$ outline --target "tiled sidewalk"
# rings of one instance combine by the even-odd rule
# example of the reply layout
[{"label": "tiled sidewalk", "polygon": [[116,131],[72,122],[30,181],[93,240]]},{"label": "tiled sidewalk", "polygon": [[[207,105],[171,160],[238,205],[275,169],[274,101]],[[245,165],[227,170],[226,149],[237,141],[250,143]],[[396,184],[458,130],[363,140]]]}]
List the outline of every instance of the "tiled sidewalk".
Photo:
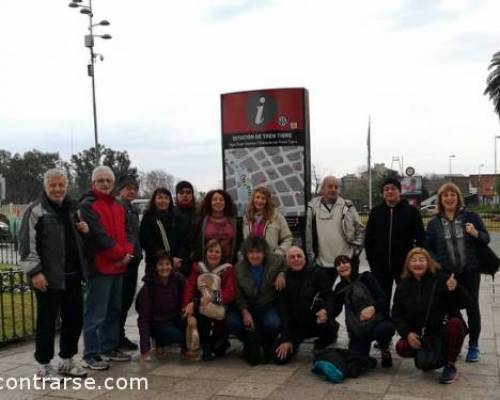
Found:
[{"label": "tiled sidewalk", "polygon": [[[150,399],[236,400],[253,399],[284,400],[351,400],[434,400],[438,399],[453,400],[500,400],[499,370],[500,366],[500,282],[492,283],[491,278],[483,278],[481,289],[481,304],[483,327],[480,344],[482,355],[480,363],[470,364],[464,362],[465,349],[457,364],[460,375],[459,380],[451,385],[440,385],[437,381],[438,372],[423,373],[415,369],[412,360],[402,360],[394,355],[394,367],[388,370],[378,367],[360,378],[347,380],[341,384],[332,384],[324,382],[310,372],[311,364],[310,345],[304,345],[293,363],[285,366],[266,365],[251,368],[241,359],[241,346],[234,341],[229,356],[213,362],[193,362],[182,359],[179,354],[171,353],[166,361],[148,361],[141,367],[135,354],[132,363],[114,363],[109,371],[90,373],[101,387],[107,377],[147,377],[149,386],[148,391],[130,390],[46,390],[0,391],[0,400],[41,399],[61,400],[66,398],[77,399],[121,400]],[[35,369],[33,342],[0,350],[0,377],[31,377]],[[127,330],[132,338],[137,339],[135,316],[130,316]],[[342,329],[339,345],[346,345],[346,330]],[[379,357],[375,350],[372,355]]]}]

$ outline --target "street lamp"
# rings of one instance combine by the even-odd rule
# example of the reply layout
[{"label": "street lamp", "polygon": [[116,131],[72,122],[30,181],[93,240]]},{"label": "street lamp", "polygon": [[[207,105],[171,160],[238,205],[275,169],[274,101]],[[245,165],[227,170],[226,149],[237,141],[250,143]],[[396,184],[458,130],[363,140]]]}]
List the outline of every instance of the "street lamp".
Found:
[{"label": "street lamp", "polygon": [[478,181],[477,190],[478,200],[480,200],[480,196],[481,182],[481,168],[484,167],[484,164],[482,163],[478,165]]},{"label": "street lamp", "polygon": [[98,23],[93,23],[93,19],[92,0],[88,0],[88,5],[82,4],[82,0],[73,0],[69,5],[70,8],[80,8],[80,13],[88,15],[89,19],[89,34],[85,35],[84,40],[85,47],[89,48],[90,54],[90,63],[87,67],[88,76],[91,76],[92,92],[93,116],[94,128],[95,150],[96,162],[96,166],[98,166],[100,161],[98,136],[96,104],[95,75],[95,68],[94,68],[96,57],[99,57],[100,61],[105,60],[103,56],[94,52],[94,38],[98,37],[102,39],[112,39],[111,35],[107,34],[97,35],[93,33],[93,28],[97,26],[109,26],[110,22],[106,20],[102,20]]},{"label": "street lamp", "polygon": [[456,155],[454,154],[450,155],[449,156],[449,174],[451,177],[452,173],[452,160],[456,158]]},{"label": "street lamp", "polygon": [[498,136],[494,136],[494,173],[496,176],[497,172],[497,139],[499,139],[500,137],[500,135],[496,135]]}]

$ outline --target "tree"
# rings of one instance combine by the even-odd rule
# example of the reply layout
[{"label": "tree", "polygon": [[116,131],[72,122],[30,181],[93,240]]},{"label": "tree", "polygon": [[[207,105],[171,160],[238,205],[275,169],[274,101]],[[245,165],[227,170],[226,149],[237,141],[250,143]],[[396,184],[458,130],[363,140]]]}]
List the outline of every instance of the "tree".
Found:
[{"label": "tree", "polygon": [[[72,171],[71,176],[71,180],[73,184],[70,191],[71,195],[76,198],[85,192],[90,189],[92,172],[95,167],[95,146],[71,156],[70,166]],[[137,168],[130,168],[131,162],[127,151],[119,151],[113,150],[102,145],[99,145],[99,153],[103,156],[102,160],[102,164],[110,167],[114,172],[116,181],[126,174],[130,174],[137,175]]]},{"label": "tree", "polygon": [[141,174],[141,189],[142,195],[146,197],[150,197],[156,188],[160,187],[164,187],[168,189],[173,193],[175,182],[175,177],[163,170],[157,169]]},{"label": "tree", "polygon": [[490,63],[489,68],[488,68],[490,72],[487,78],[487,86],[484,92],[484,95],[488,95],[490,99],[493,103],[496,113],[500,116],[500,52],[496,52],[493,56]]}]

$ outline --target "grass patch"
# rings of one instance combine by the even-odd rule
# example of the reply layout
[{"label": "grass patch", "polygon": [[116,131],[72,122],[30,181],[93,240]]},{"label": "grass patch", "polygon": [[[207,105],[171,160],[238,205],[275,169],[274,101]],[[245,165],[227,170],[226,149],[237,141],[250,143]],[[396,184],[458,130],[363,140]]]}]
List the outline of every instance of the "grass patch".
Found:
[{"label": "grass patch", "polygon": [[36,300],[33,295],[33,301],[31,292],[17,293],[12,293],[8,292],[0,294],[0,344],[16,337],[21,337],[33,334],[34,324],[33,322],[36,320]]}]

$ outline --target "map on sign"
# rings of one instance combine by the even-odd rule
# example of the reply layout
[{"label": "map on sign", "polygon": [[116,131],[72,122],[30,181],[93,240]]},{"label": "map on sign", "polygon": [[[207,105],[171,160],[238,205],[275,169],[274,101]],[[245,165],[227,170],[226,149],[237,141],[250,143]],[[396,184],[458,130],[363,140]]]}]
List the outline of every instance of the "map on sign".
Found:
[{"label": "map on sign", "polygon": [[234,200],[237,206],[239,216],[243,215],[253,188],[259,186],[267,186],[275,195],[274,201],[277,207],[288,216],[303,216],[305,208],[304,201],[304,165],[303,161],[304,155],[304,146],[267,146],[265,147],[253,147],[224,150],[225,166],[225,183],[226,189]]}]

